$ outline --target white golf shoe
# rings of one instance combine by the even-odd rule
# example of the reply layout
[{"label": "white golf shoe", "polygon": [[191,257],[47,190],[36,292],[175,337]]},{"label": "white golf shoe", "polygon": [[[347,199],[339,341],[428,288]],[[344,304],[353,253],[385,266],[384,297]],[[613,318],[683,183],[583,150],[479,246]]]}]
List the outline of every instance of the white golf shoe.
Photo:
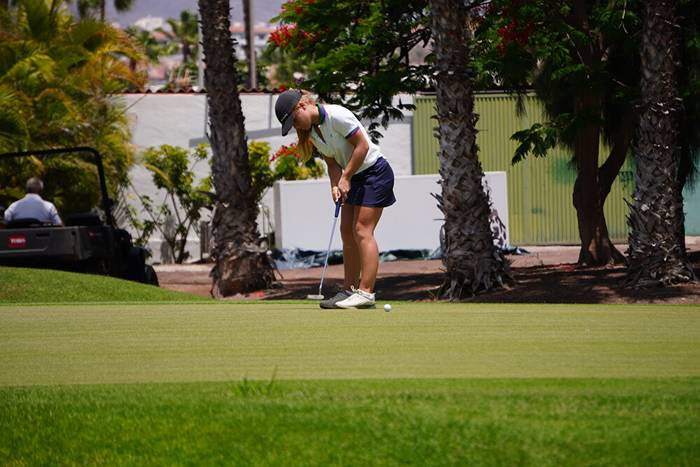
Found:
[{"label": "white golf shoe", "polygon": [[350,297],[335,303],[335,307],[346,309],[360,309],[375,308],[375,294],[367,292],[357,289],[353,289],[353,293]]}]

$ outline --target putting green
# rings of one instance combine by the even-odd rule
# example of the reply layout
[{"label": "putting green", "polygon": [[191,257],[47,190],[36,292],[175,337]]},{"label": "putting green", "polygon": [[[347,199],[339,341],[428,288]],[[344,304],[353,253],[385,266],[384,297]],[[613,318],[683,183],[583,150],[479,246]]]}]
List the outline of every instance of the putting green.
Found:
[{"label": "putting green", "polygon": [[393,311],[319,310],[316,304],[245,303],[233,304],[18,306],[0,306],[0,386],[50,384],[218,381],[248,379],[492,378],[585,377],[603,378],[700,376],[700,306],[516,305],[394,303]]}]

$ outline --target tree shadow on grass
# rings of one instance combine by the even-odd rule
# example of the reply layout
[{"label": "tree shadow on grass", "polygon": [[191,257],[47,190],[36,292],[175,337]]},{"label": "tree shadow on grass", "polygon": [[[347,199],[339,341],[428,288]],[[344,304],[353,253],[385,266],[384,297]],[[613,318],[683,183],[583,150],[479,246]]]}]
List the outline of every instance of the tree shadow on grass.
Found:
[{"label": "tree shadow on grass", "polygon": [[[517,284],[511,288],[481,293],[462,301],[476,303],[574,303],[587,304],[610,303],[630,303],[634,304],[649,303],[700,303],[700,282],[661,288],[637,290],[623,287],[627,269],[623,266],[613,266],[601,268],[579,268],[574,263],[512,269]],[[445,274],[439,272],[421,273],[399,274],[380,277],[377,281],[377,300],[381,302],[394,300],[425,301],[434,301]],[[272,289],[265,292],[264,299],[305,299],[307,294],[318,294],[318,281],[306,277],[293,280],[282,280]],[[332,279],[324,282],[324,293],[328,298],[342,288],[342,280]],[[699,278],[700,276],[700,252],[692,252],[689,257]]]},{"label": "tree shadow on grass", "polygon": [[[631,303],[637,303],[641,302],[648,303],[700,303],[700,282],[697,280],[693,283],[676,284],[671,286],[639,289],[624,286],[624,278],[615,288],[616,293]],[[697,251],[688,253],[688,259],[693,268],[696,278],[700,279],[700,251]]]}]

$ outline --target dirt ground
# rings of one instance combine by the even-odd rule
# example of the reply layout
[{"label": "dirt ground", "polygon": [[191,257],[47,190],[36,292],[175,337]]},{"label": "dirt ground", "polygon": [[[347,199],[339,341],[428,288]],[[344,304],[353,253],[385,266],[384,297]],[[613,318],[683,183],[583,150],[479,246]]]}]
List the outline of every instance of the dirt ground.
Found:
[{"label": "dirt ground", "polygon": [[[636,290],[623,287],[626,270],[624,266],[613,266],[601,268],[577,268],[578,247],[566,246],[554,247],[524,247],[530,254],[508,256],[516,283],[510,290],[502,290],[479,294],[470,300],[476,302],[569,303],[655,303],[700,304],[700,280],[693,283],[663,288]],[[435,294],[443,279],[442,265],[439,260],[404,260],[381,263],[376,287],[378,301],[405,300],[435,300]],[[236,299],[303,299],[308,294],[317,294],[322,267],[288,270],[276,273],[277,280],[270,289],[229,298]],[[211,284],[209,263],[188,265],[160,265],[156,267],[161,287],[205,296],[209,296]],[[342,285],[343,270],[341,265],[330,265],[324,281],[324,293],[328,296]],[[700,278],[700,237],[689,237],[687,241],[688,252],[696,274]],[[626,245],[619,245],[620,251],[625,251]]]}]

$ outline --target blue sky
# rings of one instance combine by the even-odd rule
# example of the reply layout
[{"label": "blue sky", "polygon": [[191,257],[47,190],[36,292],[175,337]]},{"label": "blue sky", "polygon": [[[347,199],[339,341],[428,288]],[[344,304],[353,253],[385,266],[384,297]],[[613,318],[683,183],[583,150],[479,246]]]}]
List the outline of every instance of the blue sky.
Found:
[{"label": "blue sky", "polygon": [[[146,16],[150,16],[167,18],[169,17],[178,18],[181,11],[187,9],[197,11],[197,0],[135,0],[135,4],[131,11],[123,13],[117,13],[114,8],[113,1],[107,0],[107,20],[113,22],[118,22],[121,26],[125,27],[132,24],[137,20]],[[270,19],[278,14],[285,0],[251,0],[253,7],[254,22],[269,22]],[[242,0],[230,0],[230,4],[232,9],[232,21],[243,22]]]}]

